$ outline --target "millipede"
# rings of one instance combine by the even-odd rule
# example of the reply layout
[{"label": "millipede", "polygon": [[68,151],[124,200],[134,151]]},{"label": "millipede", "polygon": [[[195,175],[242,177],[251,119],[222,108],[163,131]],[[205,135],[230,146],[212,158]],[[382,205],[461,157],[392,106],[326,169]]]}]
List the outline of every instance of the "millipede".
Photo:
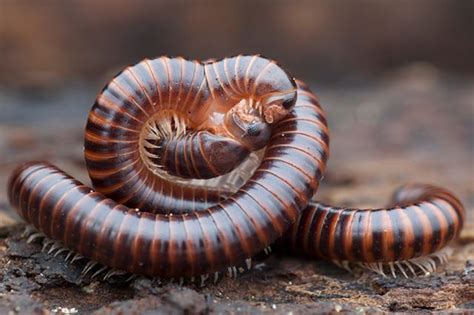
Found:
[{"label": "millipede", "polygon": [[84,153],[88,172],[94,188],[88,187],[48,162],[38,161],[22,163],[13,171],[8,183],[8,195],[11,204],[32,227],[28,242],[43,236],[51,254],[68,253],[66,258],[89,259],[84,272],[96,269],[95,275],[107,271],[105,278],[123,272],[161,278],[200,278],[203,283],[211,274],[216,280],[223,271],[235,276],[240,271],[251,268],[252,257],[272,246],[329,260],[350,270],[354,264],[385,275],[429,273],[446,260],[449,243],[458,237],[464,222],[464,209],[458,198],[444,188],[425,184],[407,185],[395,192],[391,207],[376,209],[360,209],[327,206],[313,199],[324,173],[329,154],[329,132],[325,114],[316,97],[304,82],[293,78],[275,61],[256,55],[239,56],[202,62],[166,57],[144,60],[120,72],[99,94],[90,112],[85,130]]}]

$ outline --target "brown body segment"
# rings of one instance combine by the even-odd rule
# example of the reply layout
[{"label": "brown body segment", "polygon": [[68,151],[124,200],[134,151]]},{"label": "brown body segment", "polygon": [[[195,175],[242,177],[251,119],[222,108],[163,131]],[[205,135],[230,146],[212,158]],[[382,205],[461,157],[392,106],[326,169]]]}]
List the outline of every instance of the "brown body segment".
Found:
[{"label": "brown body segment", "polygon": [[213,134],[207,131],[198,131],[196,132],[189,132],[180,137],[173,137],[154,142],[154,146],[150,148],[146,148],[147,152],[151,155],[150,160],[164,170],[169,174],[183,178],[206,179],[217,177],[228,173],[240,165],[248,156],[250,152],[247,148],[237,141],[233,139]]},{"label": "brown body segment", "polygon": [[[332,207],[317,203],[311,203],[304,211],[298,225],[293,225],[283,238],[285,246],[308,255],[338,261],[362,262],[366,263],[404,261],[434,253],[445,246],[458,237],[463,224],[464,209],[461,203],[453,194],[442,188],[430,185],[420,184],[403,186],[395,195],[393,207],[384,209],[354,209],[339,207]],[[307,227],[315,225],[319,227],[313,232],[301,234],[297,231],[307,231]]]}]

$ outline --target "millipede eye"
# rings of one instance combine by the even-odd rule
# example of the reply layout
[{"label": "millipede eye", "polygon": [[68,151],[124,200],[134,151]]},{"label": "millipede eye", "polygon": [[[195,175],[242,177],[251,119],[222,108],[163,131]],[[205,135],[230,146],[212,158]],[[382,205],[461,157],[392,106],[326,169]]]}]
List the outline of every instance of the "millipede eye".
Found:
[{"label": "millipede eye", "polygon": [[271,135],[271,129],[269,125],[265,123],[259,122],[255,122],[250,124],[245,127],[245,132],[241,139],[245,144],[253,150],[257,150],[267,145]]},{"label": "millipede eye", "polygon": [[257,124],[252,124],[250,125],[249,125],[246,131],[247,135],[253,137],[257,137],[262,131],[262,127]]},{"label": "millipede eye", "polygon": [[286,100],[282,103],[283,108],[287,109],[288,110],[294,106],[296,99],[292,97],[293,98],[290,98]]}]

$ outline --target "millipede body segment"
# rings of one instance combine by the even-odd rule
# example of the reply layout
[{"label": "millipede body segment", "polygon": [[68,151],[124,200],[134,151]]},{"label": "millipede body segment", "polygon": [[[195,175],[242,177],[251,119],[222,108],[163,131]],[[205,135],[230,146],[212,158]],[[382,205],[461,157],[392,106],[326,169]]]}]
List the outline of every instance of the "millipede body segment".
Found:
[{"label": "millipede body segment", "polygon": [[362,209],[335,207],[313,202],[304,210],[303,214],[285,235],[284,239],[291,248],[309,255],[336,261],[361,262],[367,263],[405,261],[410,259],[435,253],[454,239],[458,237],[464,221],[464,212],[462,204],[454,195],[444,189],[429,185],[417,184],[404,186],[399,189],[393,202],[394,206],[389,208],[375,209]]},{"label": "millipede body segment", "polygon": [[[296,81],[275,62],[258,56],[238,56],[204,63],[165,57],[143,61],[122,71],[100,93],[89,115],[85,135],[85,160],[94,189],[89,188],[47,162],[31,162],[20,165],[10,176],[8,187],[10,201],[24,219],[48,237],[87,258],[113,268],[151,276],[168,277],[192,277],[219,271],[242,264],[277,240],[280,245],[337,262],[384,263],[405,262],[416,257],[433,254],[458,236],[464,222],[464,209],[457,198],[442,188],[426,185],[409,186],[397,192],[393,208],[368,210],[331,207],[311,201],[322,177],[329,154],[329,136],[325,115],[315,96],[302,81]],[[248,176],[241,170],[244,160],[262,154],[258,168]],[[219,184],[199,185],[194,179],[209,179]],[[245,183],[229,190],[237,176]]]}]

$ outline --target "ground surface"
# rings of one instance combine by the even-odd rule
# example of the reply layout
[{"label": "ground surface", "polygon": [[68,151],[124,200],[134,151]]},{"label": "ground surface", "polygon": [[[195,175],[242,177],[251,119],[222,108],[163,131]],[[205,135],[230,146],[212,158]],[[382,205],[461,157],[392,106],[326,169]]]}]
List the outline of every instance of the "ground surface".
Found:
[{"label": "ground surface", "polygon": [[21,92],[0,92],[0,313],[34,314],[73,312],[105,314],[142,313],[277,313],[281,314],[400,311],[428,311],[474,312],[474,181],[473,177],[474,137],[474,81],[449,78],[426,66],[415,65],[387,75],[376,83],[335,86],[318,86],[319,95],[328,114],[331,130],[331,154],[329,169],[318,195],[323,201],[356,206],[380,206],[385,204],[393,189],[406,182],[429,182],[448,187],[459,195],[468,210],[468,221],[448,263],[430,276],[408,279],[386,279],[369,272],[352,275],[328,263],[273,254],[252,271],[235,280],[227,279],[203,288],[173,284],[160,285],[148,279],[140,278],[125,282],[118,280],[101,281],[79,276],[85,262],[65,263],[62,255],[54,258],[42,252],[40,243],[27,244],[21,234],[24,226],[7,203],[5,192],[7,176],[17,162],[33,159],[50,160],[83,181],[88,182],[82,159],[82,132],[88,109],[98,89],[80,86],[53,93],[39,93],[25,98]]}]

